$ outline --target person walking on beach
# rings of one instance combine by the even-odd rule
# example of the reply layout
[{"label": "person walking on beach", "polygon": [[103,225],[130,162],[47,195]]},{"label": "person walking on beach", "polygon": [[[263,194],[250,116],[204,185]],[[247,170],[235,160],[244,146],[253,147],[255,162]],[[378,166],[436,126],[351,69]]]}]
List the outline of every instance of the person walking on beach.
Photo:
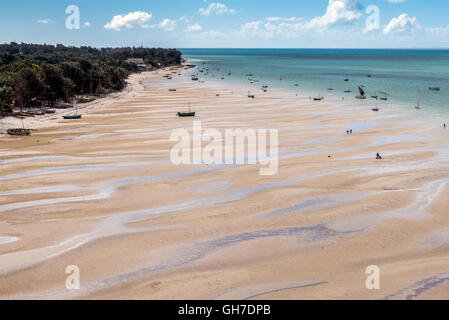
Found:
[{"label": "person walking on beach", "polygon": [[444,124],[444,128],[446,128],[446,124]]},{"label": "person walking on beach", "polygon": [[376,158],[377,160],[381,160],[382,158],[379,153],[377,153]]}]

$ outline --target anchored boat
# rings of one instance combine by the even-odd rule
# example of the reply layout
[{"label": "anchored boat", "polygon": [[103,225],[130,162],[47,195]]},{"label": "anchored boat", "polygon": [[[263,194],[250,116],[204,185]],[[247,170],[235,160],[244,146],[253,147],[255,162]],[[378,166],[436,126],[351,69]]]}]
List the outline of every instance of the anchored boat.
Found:
[{"label": "anchored boat", "polygon": [[191,111],[191,106],[189,102],[189,112],[178,112],[177,115],[179,117],[195,117],[196,113]]}]

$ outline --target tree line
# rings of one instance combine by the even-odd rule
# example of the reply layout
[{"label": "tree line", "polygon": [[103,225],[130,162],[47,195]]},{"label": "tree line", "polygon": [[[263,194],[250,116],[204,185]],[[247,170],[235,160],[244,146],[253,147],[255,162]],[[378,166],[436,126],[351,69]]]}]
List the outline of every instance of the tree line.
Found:
[{"label": "tree line", "polygon": [[21,109],[35,105],[44,105],[52,106],[59,101],[68,101],[77,95],[109,93],[122,90],[126,85],[126,80],[130,73],[139,71],[137,65],[126,61],[131,58],[140,58],[150,67],[159,68],[182,63],[182,53],[175,49],[145,48],[141,47],[107,48],[98,49],[90,47],[69,47],[62,45],[46,45],[18,43],[0,44],[0,111],[9,112],[15,107]]}]

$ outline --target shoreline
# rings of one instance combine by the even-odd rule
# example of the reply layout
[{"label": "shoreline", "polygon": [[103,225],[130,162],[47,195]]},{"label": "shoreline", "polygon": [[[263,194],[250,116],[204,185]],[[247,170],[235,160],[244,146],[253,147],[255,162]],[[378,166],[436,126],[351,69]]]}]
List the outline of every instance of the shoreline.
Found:
[{"label": "shoreline", "polygon": [[[114,104],[129,98],[137,92],[144,90],[144,87],[141,82],[149,74],[158,74],[174,70],[178,71],[185,70],[185,64],[178,66],[172,66],[153,71],[149,71],[131,74],[127,80],[128,85],[121,91],[110,93],[103,97],[99,98],[94,101],[84,104],[78,104],[78,110],[87,114],[103,110],[108,107],[109,104]],[[25,127],[34,131],[40,129],[56,126],[62,126],[70,123],[67,121],[63,121],[62,117],[73,113],[73,108],[65,110],[57,110],[55,114],[49,114],[31,117],[24,119]],[[0,134],[0,138],[7,137],[6,130],[12,128],[19,128],[22,126],[20,118],[14,117],[6,117],[2,119],[3,128]]]},{"label": "shoreline", "polygon": [[[36,131],[35,138],[2,139],[0,162],[3,168],[0,191],[1,232],[0,255],[0,298],[65,299],[198,299],[255,297],[263,299],[377,299],[391,296],[400,299],[405,288],[416,288],[421,281],[445,274],[448,263],[447,214],[449,183],[448,159],[449,145],[443,130],[419,121],[410,122],[407,117],[376,114],[356,104],[343,105],[331,99],[317,102],[271,90],[263,97],[248,100],[247,89],[208,82],[201,84],[191,82],[187,73],[166,81],[161,73],[146,73],[125,96],[91,109],[86,119],[61,125],[51,125]],[[177,118],[175,113],[185,109],[190,100],[205,128],[275,128],[279,130],[279,173],[271,177],[259,176],[259,166],[175,166],[168,161],[171,147],[170,132],[179,127],[191,131],[192,119]],[[75,292],[64,289],[66,265],[78,265],[82,271],[82,290]],[[382,290],[374,292],[365,289],[365,267],[378,264],[382,271]],[[447,298],[447,284],[443,282],[419,292],[418,298]],[[384,161],[375,160],[375,153],[381,151]],[[33,281],[33,287],[16,285]],[[355,129],[352,135],[344,133],[351,128]]]}]

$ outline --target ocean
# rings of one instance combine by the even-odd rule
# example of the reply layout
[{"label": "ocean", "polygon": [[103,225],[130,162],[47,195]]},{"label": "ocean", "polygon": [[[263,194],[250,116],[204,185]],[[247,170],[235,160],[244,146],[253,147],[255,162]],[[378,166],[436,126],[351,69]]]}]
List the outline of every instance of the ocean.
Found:
[{"label": "ocean", "polygon": [[[184,58],[191,59],[191,63],[209,69],[209,73],[192,71],[204,80],[226,81],[245,86],[252,90],[259,90],[263,84],[273,88],[295,91],[299,93],[304,92],[316,95],[351,98],[359,94],[358,89],[359,84],[365,90],[369,101],[373,104],[378,103],[381,107],[396,106],[405,111],[416,112],[415,107],[419,102],[422,111],[444,117],[449,116],[449,50],[338,49],[181,49]],[[377,101],[370,96],[385,97],[384,92],[389,101]],[[430,91],[428,87],[440,87],[441,91]],[[259,80],[251,85],[248,79]],[[350,80],[344,81],[346,77]]]}]

